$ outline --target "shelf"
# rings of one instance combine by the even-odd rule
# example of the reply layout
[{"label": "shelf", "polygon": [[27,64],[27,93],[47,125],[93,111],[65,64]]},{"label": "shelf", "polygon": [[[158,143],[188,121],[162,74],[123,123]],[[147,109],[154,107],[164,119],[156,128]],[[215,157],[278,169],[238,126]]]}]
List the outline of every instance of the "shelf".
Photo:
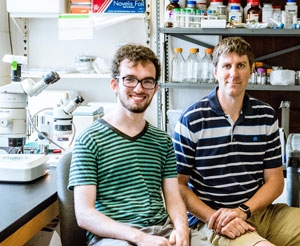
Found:
[{"label": "shelf", "polygon": [[[268,38],[278,38],[278,40],[287,39],[296,39],[292,46],[282,47],[276,51],[275,46],[271,52],[259,57],[255,57],[255,61],[264,61],[289,53],[300,50],[300,45],[297,41],[300,36],[300,29],[266,29],[230,28],[182,28],[178,27],[172,28],[167,28],[163,27],[163,14],[161,13],[162,7],[161,9],[162,1],[156,0],[156,9],[157,13],[156,24],[157,36],[157,54],[164,68],[164,74],[159,85],[159,91],[157,99],[157,104],[158,126],[165,130],[168,130],[168,121],[167,112],[170,106],[170,96],[173,92],[172,90],[189,89],[199,90],[203,89],[212,90],[219,84],[206,84],[180,83],[168,82],[170,65],[170,55],[169,50],[171,47],[170,40],[177,39],[206,48],[214,48],[214,46],[209,39],[206,41],[198,36],[216,36],[221,39],[225,37],[231,36],[248,37],[248,39],[252,40]],[[247,91],[258,91],[299,92],[300,90],[300,85],[277,85],[261,85],[249,84],[247,87]]]},{"label": "shelf", "polygon": [[10,17],[13,18],[58,18],[60,14],[58,13],[10,13]]},{"label": "shelf", "polygon": [[[159,84],[161,88],[172,89],[212,89],[219,85],[217,84],[211,84],[201,83],[197,84],[193,83],[159,83]],[[280,85],[261,85],[249,84],[247,88],[247,90],[257,90],[276,91],[300,91],[300,85],[286,85],[288,86]]]},{"label": "shelf", "polygon": [[214,84],[198,83],[200,84],[194,83],[176,83],[172,82],[174,83],[159,83],[160,87],[162,88],[179,89],[212,89],[218,85],[219,84]]},{"label": "shelf", "polygon": [[[84,74],[84,73],[65,73],[59,74],[61,73],[57,72],[62,80],[63,78],[70,79],[109,79],[111,78],[111,74],[104,74],[88,73]],[[40,72],[42,73],[36,73],[22,74],[22,78],[42,78],[48,72],[44,73]]]},{"label": "shelf", "polygon": [[161,33],[170,35],[175,37],[185,35],[205,35],[238,36],[258,36],[269,37],[267,36],[274,37],[287,37],[291,36],[293,37],[297,36],[300,37],[300,29],[257,29],[235,28],[207,28],[203,29],[199,28],[160,28],[159,31]]}]

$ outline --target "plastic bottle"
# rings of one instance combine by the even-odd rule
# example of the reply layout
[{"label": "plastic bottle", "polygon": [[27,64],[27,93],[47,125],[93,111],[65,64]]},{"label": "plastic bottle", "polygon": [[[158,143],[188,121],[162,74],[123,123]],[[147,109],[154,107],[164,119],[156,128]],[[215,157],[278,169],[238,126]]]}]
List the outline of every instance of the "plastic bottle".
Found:
[{"label": "plastic bottle", "polygon": [[172,60],[172,66],[171,81],[169,82],[183,82],[184,76],[183,70],[184,72],[185,70],[185,60],[182,54],[182,48],[176,48],[174,49],[175,53]]},{"label": "plastic bottle", "polygon": [[190,9],[196,9],[196,1],[187,1],[187,6],[186,7]]},{"label": "plastic bottle", "polygon": [[281,29],[285,26],[284,25],[281,21],[278,21],[272,18],[269,18],[270,21],[272,26],[273,26],[274,29]]},{"label": "plastic bottle", "polygon": [[287,28],[291,28],[293,23],[297,23],[298,10],[298,6],[297,5],[296,0],[287,0],[285,7],[286,21],[286,25],[285,25]]},{"label": "plastic bottle", "polygon": [[165,19],[165,27],[173,27],[173,12],[175,8],[180,8],[180,6],[178,2],[180,1],[178,0],[170,0],[169,4],[166,6]]},{"label": "plastic bottle", "polygon": [[251,20],[257,22],[262,22],[262,10],[259,5],[260,5],[259,0],[251,0],[251,7],[248,9],[247,14],[248,20]]},{"label": "plastic bottle", "polygon": [[200,60],[198,54],[199,50],[196,48],[190,48],[188,58],[187,56],[186,63],[186,67],[185,82],[194,83],[200,83]]},{"label": "plastic bottle", "polygon": [[298,14],[298,8],[296,0],[287,0],[285,7],[285,11],[289,13],[289,14],[293,16],[293,15],[297,16]]},{"label": "plastic bottle", "polygon": [[180,20],[179,27],[185,27],[186,12],[186,9],[185,8],[181,8],[180,11],[180,19],[179,17]]},{"label": "plastic bottle", "polygon": [[213,11],[217,12],[218,8],[218,6],[223,5],[223,0],[211,0],[210,3],[209,7],[208,5],[208,10],[212,10],[213,13]]},{"label": "plastic bottle", "polygon": [[242,14],[240,10],[240,6],[234,5],[233,6],[232,4],[231,9],[229,13],[228,20],[230,22],[241,23],[242,21]]},{"label": "plastic bottle", "polygon": [[194,1],[188,0],[186,6],[187,6],[186,9],[186,22],[185,27],[190,28],[194,28],[195,26],[195,15],[196,5],[196,1]]},{"label": "plastic bottle", "polygon": [[213,59],[212,57],[213,49],[209,48],[205,48],[205,53],[202,59],[201,60],[201,82],[204,83],[215,83],[215,80],[213,72],[213,65],[212,61]]},{"label": "plastic bottle", "polygon": [[257,84],[267,84],[266,71],[266,69],[264,68],[260,67],[258,68],[257,69]]},{"label": "plastic bottle", "polygon": [[268,85],[271,84],[270,81],[270,73],[274,70],[270,68],[268,68],[267,71],[266,75],[267,77],[267,82],[266,82]]},{"label": "plastic bottle", "polygon": [[273,14],[273,8],[271,3],[265,3],[263,4],[262,15],[262,22],[267,23],[270,25],[268,26],[272,26],[272,21],[271,23],[270,18],[272,18]]},{"label": "plastic bottle", "polygon": [[175,8],[173,11],[173,27],[180,27],[181,15],[181,9],[179,8]]},{"label": "plastic bottle", "polygon": [[227,11],[227,19],[226,17],[227,21],[229,18],[229,14],[231,10],[231,6],[239,6],[240,8],[240,10],[242,18],[241,23],[243,20],[243,6],[242,8],[240,0],[228,0]]},{"label": "plastic bottle", "polygon": [[194,18],[195,22],[195,28],[200,28],[201,26],[201,18],[200,14],[201,16],[200,11],[201,10],[197,9],[195,11],[195,20]]},{"label": "plastic bottle", "polygon": [[276,5],[274,5],[273,8],[273,13],[272,18],[276,21],[280,22],[282,21],[281,14],[281,7]]},{"label": "plastic bottle", "polygon": [[226,20],[228,15],[227,8],[228,7],[224,5],[221,5],[217,6],[217,17],[218,19],[222,19]]}]

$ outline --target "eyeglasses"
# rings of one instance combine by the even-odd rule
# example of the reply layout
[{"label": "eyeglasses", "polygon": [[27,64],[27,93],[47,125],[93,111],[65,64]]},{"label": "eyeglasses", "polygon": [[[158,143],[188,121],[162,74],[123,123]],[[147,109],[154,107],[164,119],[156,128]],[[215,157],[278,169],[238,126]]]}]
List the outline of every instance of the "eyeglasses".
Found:
[{"label": "eyeglasses", "polygon": [[118,79],[122,79],[123,83],[124,86],[130,88],[135,88],[139,82],[141,85],[143,89],[147,89],[149,90],[154,89],[157,83],[158,82],[151,78],[141,79],[143,80],[138,80],[137,78],[129,77],[115,77]]}]

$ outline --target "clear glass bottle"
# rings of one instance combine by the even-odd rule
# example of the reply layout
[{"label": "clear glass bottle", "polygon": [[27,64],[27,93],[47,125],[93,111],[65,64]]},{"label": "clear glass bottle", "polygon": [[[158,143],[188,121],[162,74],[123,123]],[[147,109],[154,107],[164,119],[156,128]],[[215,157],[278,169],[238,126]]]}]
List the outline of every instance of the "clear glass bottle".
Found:
[{"label": "clear glass bottle", "polygon": [[182,54],[183,49],[181,48],[176,48],[174,49],[175,53],[172,60],[171,79],[170,83],[171,82],[183,82],[184,78],[185,64],[185,60]]},{"label": "clear glass bottle", "polygon": [[190,48],[188,58],[187,56],[186,63],[186,72],[184,82],[193,83],[200,83],[200,63],[199,54],[198,56],[199,49],[195,48]]},{"label": "clear glass bottle", "polygon": [[166,6],[165,17],[165,27],[173,27],[173,12],[175,8],[180,8],[179,1],[180,0],[170,0],[169,4]]},{"label": "clear glass bottle", "polygon": [[213,70],[214,69],[213,66],[212,60],[213,60],[212,56],[213,50],[212,48],[206,48],[205,51],[205,53],[202,59],[201,60],[201,82],[204,83],[215,83],[215,80]]}]

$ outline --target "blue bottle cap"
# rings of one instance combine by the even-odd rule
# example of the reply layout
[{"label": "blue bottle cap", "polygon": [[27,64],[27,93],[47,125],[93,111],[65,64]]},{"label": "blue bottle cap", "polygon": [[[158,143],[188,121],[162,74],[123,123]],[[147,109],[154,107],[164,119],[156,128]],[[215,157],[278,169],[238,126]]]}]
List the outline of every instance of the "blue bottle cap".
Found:
[{"label": "blue bottle cap", "polygon": [[240,6],[235,5],[231,5],[230,9],[233,10],[240,10]]}]

